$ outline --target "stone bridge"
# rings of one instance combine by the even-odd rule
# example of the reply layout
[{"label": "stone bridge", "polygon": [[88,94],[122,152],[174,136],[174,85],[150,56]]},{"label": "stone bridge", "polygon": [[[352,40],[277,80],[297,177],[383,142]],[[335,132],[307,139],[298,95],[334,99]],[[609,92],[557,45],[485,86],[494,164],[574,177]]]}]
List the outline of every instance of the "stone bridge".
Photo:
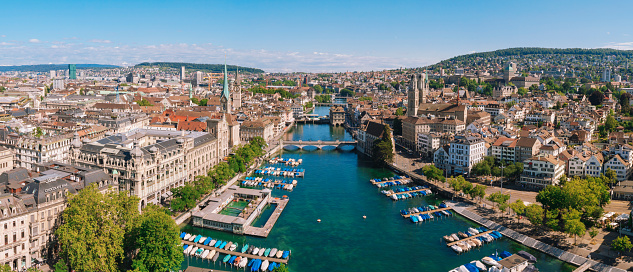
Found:
[{"label": "stone bridge", "polygon": [[283,143],[284,147],[291,146],[295,146],[301,149],[308,146],[313,146],[317,148],[318,149],[323,149],[321,148],[328,146],[332,146],[336,148],[334,149],[339,149],[344,146],[354,146],[354,148],[357,144],[357,141],[320,141],[322,140],[316,141],[303,141],[299,140],[299,141],[284,140]]}]

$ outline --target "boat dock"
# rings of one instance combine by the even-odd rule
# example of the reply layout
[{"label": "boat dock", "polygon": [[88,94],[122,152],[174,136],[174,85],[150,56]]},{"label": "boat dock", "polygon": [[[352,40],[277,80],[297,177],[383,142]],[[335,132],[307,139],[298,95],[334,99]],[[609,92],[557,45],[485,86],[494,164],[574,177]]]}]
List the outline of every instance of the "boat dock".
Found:
[{"label": "boat dock", "polygon": [[274,262],[287,264],[288,260],[289,259],[283,259],[267,257],[250,254],[244,253],[242,253],[238,251],[232,251],[204,245],[184,240],[182,240],[183,244],[185,244],[191,246],[195,246],[199,248],[206,249],[210,250],[208,251],[214,250],[219,253],[224,254],[229,254],[233,256],[247,257],[249,260],[252,259],[256,259],[267,260],[270,262]]},{"label": "boat dock", "polygon": [[439,212],[447,210],[452,210],[452,208],[448,207],[446,208],[440,208],[432,210],[424,211],[415,213],[405,214],[402,215],[403,217],[408,218],[411,216],[415,215],[428,214],[436,212]]},{"label": "boat dock", "polygon": [[190,266],[186,268],[188,269],[183,270],[185,271],[183,272],[230,272],[228,271],[213,269],[203,268],[191,266]]},{"label": "boat dock", "polygon": [[372,184],[380,188],[384,187],[400,185],[408,184],[412,182],[412,180],[408,178],[402,178],[398,179],[390,180],[383,181],[385,180],[371,179],[370,181]]},{"label": "boat dock", "polygon": [[447,244],[448,247],[452,247],[451,246],[461,242],[467,241],[473,239],[474,239],[477,237],[482,236],[486,234],[492,233],[495,230],[489,230],[487,231],[482,233],[476,234],[478,235],[468,236],[470,237],[460,239],[460,240],[448,243]]},{"label": "boat dock", "polygon": [[423,188],[414,190],[399,192],[388,193],[386,194],[389,198],[390,197],[393,195],[399,195],[409,193],[411,193],[425,191],[430,190],[427,188]]},{"label": "boat dock", "polygon": [[279,217],[285,208],[289,200],[290,199],[279,199],[275,198],[269,203],[276,203],[277,205],[274,212],[271,215],[268,220],[263,227],[257,227],[249,226],[244,228],[244,234],[253,236],[262,237],[266,238],[277,221]]},{"label": "boat dock", "polygon": [[[267,181],[263,179],[261,180],[248,180],[244,179],[246,180],[241,180],[240,183],[241,185],[252,186],[262,186],[271,185],[275,186],[280,185],[284,186],[289,185],[293,185],[293,187],[295,187],[299,184],[296,182],[286,183],[278,181],[279,180],[273,180]],[[252,182],[257,183],[254,185],[250,185],[247,183]]]}]

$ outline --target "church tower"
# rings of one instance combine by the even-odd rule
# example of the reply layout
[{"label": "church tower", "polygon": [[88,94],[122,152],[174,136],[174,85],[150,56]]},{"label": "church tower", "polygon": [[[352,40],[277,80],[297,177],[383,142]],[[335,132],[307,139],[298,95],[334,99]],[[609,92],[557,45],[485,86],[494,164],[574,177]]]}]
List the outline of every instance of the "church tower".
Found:
[{"label": "church tower", "polygon": [[232,105],[230,92],[228,80],[226,62],[224,68],[223,89],[220,100],[224,112],[230,114],[231,112]]},{"label": "church tower", "polygon": [[425,71],[425,74],[419,74],[418,77],[417,84],[418,82],[418,87],[419,99],[420,103],[427,103],[427,97],[429,94],[429,84],[428,75]]},{"label": "church tower", "polygon": [[407,115],[411,117],[416,117],[417,115],[419,104],[419,99],[420,97],[419,92],[418,77],[415,73],[411,77],[410,85],[408,90],[407,111]]},{"label": "church tower", "polygon": [[236,69],[235,80],[234,79],[233,91],[232,96],[233,94],[233,106],[236,110],[237,109],[241,108],[242,101],[241,96],[241,87],[239,77],[239,71],[240,70]]}]

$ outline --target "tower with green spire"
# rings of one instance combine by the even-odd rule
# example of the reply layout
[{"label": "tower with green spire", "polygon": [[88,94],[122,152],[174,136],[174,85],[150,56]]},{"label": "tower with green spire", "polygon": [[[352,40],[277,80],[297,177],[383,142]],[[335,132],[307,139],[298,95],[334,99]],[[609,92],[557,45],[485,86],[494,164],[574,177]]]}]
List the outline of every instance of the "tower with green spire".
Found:
[{"label": "tower with green spire", "polygon": [[231,113],[231,106],[232,108],[231,101],[230,90],[229,90],[227,70],[226,61],[224,67],[224,68],[223,89],[221,97],[221,101],[225,112],[227,113]]}]

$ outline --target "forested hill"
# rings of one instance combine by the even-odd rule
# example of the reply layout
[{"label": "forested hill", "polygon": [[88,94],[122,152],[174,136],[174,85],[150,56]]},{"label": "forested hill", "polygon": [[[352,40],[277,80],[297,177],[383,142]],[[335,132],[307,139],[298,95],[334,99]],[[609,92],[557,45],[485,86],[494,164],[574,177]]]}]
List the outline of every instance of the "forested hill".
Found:
[{"label": "forested hill", "polygon": [[[39,64],[37,65],[30,65],[8,66],[0,66],[0,72],[12,71],[25,72],[27,71],[32,72],[48,72],[52,70],[68,70],[68,64]],[[76,64],[77,69],[113,68],[120,67],[114,65],[92,64]]]},{"label": "forested hill", "polygon": [[[167,62],[145,62],[136,65],[135,67],[163,67],[170,68],[179,69],[183,66],[188,70],[195,70],[205,72],[214,72],[219,73],[224,71],[224,64],[201,64],[189,63]],[[243,67],[234,65],[227,65],[227,71],[234,71],[238,68],[240,72],[255,73],[264,73],[264,71],[260,69],[247,67]]]},{"label": "forested hill", "polygon": [[486,62],[498,60],[515,60],[519,59],[528,60],[546,60],[550,63],[555,63],[560,60],[562,64],[569,64],[569,60],[602,62],[609,57],[609,62],[613,62],[626,61],[633,62],[633,50],[620,50],[605,48],[592,49],[572,48],[563,49],[559,48],[518,47],[520,48],[511,48],[492,51],[475,53],[457,56],[429,66],[430,69],[443,68],[447,68],[451,66],[470,67],[480,65]]}]

